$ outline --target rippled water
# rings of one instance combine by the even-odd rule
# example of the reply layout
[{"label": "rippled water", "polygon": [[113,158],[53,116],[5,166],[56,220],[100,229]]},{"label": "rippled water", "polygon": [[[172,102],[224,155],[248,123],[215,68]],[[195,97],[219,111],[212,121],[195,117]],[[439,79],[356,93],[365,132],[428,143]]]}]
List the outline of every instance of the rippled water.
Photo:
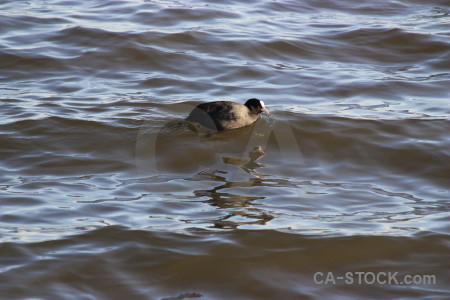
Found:
[{"label": "rippled water", "polygon": [[[450,244],[450,4],[447,0],[319,1],[220,1],[200,1],[12,1],[0,3],[0,299],[315,299],[378,299],[382,298],[449,299]],[[263,99],[271,113],[247,128],[219,133],[199,132],[182,121],[196,104],[220,99],[241,102],[253,97]],[[317,271],[337,277],[350,272],[395,273],[414,276],[433,275],[435,282],[409,284],[383,283],[316,282]],[[251,164],[247,155],[255,146],[265,147],[265,156]]]}]

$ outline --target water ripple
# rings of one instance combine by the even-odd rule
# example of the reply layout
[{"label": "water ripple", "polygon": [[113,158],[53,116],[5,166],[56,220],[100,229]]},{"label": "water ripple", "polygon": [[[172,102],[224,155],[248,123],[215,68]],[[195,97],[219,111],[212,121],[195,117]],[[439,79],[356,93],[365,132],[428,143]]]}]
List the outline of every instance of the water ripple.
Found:
[{"label": "water ripple", "polygon": [[[251,3],[236,0],[187,2],[173,1],[17,1],[0,4],[0,241],[0,291],[8,299],[48,298],[53,299],[89,298],[176,299],[199,297],[211,299],[237,299],[352,298],[402,298],[447,297],[448,258],[450,158],[449,52],[449,8],[447,0],[417,1],[396,0],[374,1],[262,1]],[[242,102],[254,96],[263,100],[271,113],[247,128],[223,133],[199,132],[183,120],[194,106],[205,101],[226,100]],[[312,279],[315,272],[351,273],[360,270],[437,275],[436,285],[331,285],[318,285]],[[257,162],[249,160],[249,152],[256,147],[266,154]]]}]

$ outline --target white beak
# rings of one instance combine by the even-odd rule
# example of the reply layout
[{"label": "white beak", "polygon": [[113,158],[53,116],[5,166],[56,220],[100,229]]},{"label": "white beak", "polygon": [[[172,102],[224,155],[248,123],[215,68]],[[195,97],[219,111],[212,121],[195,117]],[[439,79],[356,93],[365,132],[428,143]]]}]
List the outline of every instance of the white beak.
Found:
[{"label": "white beak", "polygon": [[264,101],[260,101],[260,103],[262,107],[262,111],[266,114],[270,114],[268,110],[267,110],[265,106]]}]

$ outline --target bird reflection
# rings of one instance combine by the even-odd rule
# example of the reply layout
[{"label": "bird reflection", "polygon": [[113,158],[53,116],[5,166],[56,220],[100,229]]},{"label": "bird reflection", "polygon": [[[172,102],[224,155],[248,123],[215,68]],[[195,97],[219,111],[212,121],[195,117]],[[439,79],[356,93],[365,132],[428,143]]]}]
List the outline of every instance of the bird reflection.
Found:
[{"label": "bird reflection", "polygon": [[197,190],[193,193],[198,197],[209,197],[205,202],[221,209],[226,209],[230,212],[225,216],[214,221],[214,228],[222,228],[230,229],[249,224],[264,225],[275,217],[252,205],[252,202],[256,200],[265,199],[263,196],[251,196],[233,193],[228,193],[221,191],[228,188],[243,187],[252,187],[265,186],[263,177],[255,169],[264,166],[256,161],[264,156],[264,147],[260,146],[256,146],[249,153],[249,157],[244,159],[238,158],[226,157],[222,158],[225,163],[236,165],[243,169],[247,173],[257,176],[244,181],[235,182],[228,181],[225,177],[217,174],[227,174],[227,172],[217,170],[213,172],[212,176],[214,181],[224,182],[224,183],[209,190]]},{"label": "bird reflection", "polygon": [[257,162],[257,160],[261,159],[265,154],[263,146],[255,146],[252,151],[249,152],[249,157],[247,158],[239,158],[227,157],[223,157],[223,161],[226,163],[236,165],[240,167],[246,172],[250,174],[252,174],[258,177],[260,176],[260,173],[256,171],[256,168],[265,167],[263,164]]}]

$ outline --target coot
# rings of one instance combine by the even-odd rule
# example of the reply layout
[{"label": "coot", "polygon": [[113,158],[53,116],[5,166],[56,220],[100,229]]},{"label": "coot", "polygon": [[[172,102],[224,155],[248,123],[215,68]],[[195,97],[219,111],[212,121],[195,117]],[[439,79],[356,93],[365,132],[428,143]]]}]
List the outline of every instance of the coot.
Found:
[{"label": "coot", "polygon": [[245,105],[229,101],[218,101],[200,104],[194,108],[186,119],[187,121],[196,122],[208,128],[220,131],[239,128],[250,125],[256,121],[261,113],[269,114],[268,110],[264,107],[264,102],[255,98],[253,98],[246,101]]}]

